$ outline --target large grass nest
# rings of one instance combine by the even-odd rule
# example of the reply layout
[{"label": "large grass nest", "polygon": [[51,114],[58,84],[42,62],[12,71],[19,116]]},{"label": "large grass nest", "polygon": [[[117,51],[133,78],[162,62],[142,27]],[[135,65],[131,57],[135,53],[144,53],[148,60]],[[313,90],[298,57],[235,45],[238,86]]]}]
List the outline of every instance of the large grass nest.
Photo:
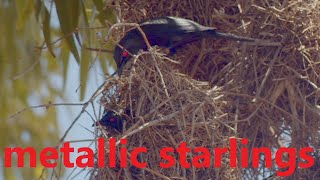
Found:
[{"label": "large grass nest", "polygon": [[[268,147],[276,150],[281,147],[290,147],[294,148],[313,147],[315,162],[313,167],[306,169],[297,168],[291,177],[296,178],[320,177],[320,160],[316,150],[320,148],[320,108],[319,104],[320,64],[319,42],[320,38],[320,1],[279,0],[267,1],[262,0],[246,1],[222,1],[200,0],[178,1],[156,0],[145,1],[137,0],[129,0],[114,4],[121,22],[139,22],[148,18],[172,15],[187,18],[208,26],[214,26],[220,31],[260,39],[275,43],[267,44],[248,44],[225,40],[207,39],[192,43],[180,48],[175,56],[169,58],[155,47],[138,55],[134,60],[133,69],[119,78],[115,78],[106,82],[102,105],[107,109],[114,109],[120,113],[126,109],[130,110],[130,117],[126,122],[126,127],[123,133],[101,130],[98,136],[123,138],[127,138],[128,142],[127,147],[129,151],[140,146],[147,147],[149,152],[139,157],[141,161],[148,162],[148,167],[143,169],[135,168],[129,164],[129,168],[94,168],[90,177],[100,179],[130,179],[134,178],[155,179],[230,179],[267,177],[276,173],[277,167],[264,168],[263,164],[258,168],[230,168],[230,158],[226,155],[222,160],[221,168],[195,168],[182,168],[178,162],[172,168],[164,169],[159,167],[160,158],[159,153],[162,147],[177,147],[183,140],[191,148],[203,146],[211,149],[218,147],[228,147],[230,137],[249,139],[249,149],[253,147]],[[113,39],[118,40],[122,37],[125,31],[114,33]],[[106,156],[108,158],[108,143],[107,145]],[[190,153],[187,158],[193,158]],[[177,161],[179,156],[175,154]]]}]

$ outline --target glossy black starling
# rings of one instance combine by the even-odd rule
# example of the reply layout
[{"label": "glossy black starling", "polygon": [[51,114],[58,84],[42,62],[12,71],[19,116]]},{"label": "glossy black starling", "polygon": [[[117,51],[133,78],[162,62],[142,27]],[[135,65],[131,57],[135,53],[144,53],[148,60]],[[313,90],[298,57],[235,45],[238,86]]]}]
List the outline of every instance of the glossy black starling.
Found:
[{"label": "glossy black starling", "polygon": [[[225,33],[218,32],[215,27],[207,27],[199,24],[193,21],[187,19],[176,17],[172,17],[169,16],[165,17],[161,17],[152,19],[139,23],[141,28],[145,34],[151,46],[157,45],[158,46],[168,48],[170,49],[170,54],[175,54],[175,49],[187,43],[198,40],[202,38],[222,38],[239,41],[255,41],[255,39],[239,36],[233,34]],[[147,50],[147,46],[145,42],[143,37],[138,29],[135,28],[126,33],[126,34],[119,42],[114,51],[114,58],[116,62],[118,69],[118,74],[121,75],[122,69],[131,57],[130,53],[133,55],[137,54],[140,49]]]},{"label": "glossy black starling", "polygon": [[94,124],[91,126],[97,126],[99,125],[107,127],[111,127],[119,131],[120,132],[122,132],[123,125],[123,121],[124,121],[123,117],[117,114],[117,112],[116,112],[112,110],[108,111],[105,111],[105,113],[103,117],[98,121]]}]

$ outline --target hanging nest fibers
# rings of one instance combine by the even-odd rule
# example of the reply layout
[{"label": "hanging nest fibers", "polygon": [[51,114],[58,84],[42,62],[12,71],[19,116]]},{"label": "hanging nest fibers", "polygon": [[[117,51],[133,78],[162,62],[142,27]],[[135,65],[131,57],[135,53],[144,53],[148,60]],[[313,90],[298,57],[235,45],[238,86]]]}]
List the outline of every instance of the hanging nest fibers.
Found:
[{"label": "hanging nest fibers", "polygon": [[[238,139],[246,138],[250,141],[247,146],[249,150],[255,147],[267,147],[275,151],[281,147],[291,147],[298,150],[304,147],[313,147],[315,150],[313,154],[315,161],[314,166],[306,169],[297,167],[291,177],[296,178],[320,177],[320,157],[316,150],[320,148],[319,136],[320,124],[320,62],[319,44],[320,36],[320,2],[316,1],[279,0],[269,1],[260,0],[246,1],[242,0],[238,1],[229,0],[223,1],[199,0],[179,1],[152,0],[148,1],[129,0],[116,2],[118,15],[122,22],[139,22],[148,18],[172,15],[187,18],[208,26],[214,26],[220,31],[275,42],[279,45],[247,44],[223,40],[207,39],[192,43],[180,48],[175,56],[169,57],[156,47],[151,48],[148,52],[141,52],[134,59],[133,67],[124,75],[106,82],[102,106],[107,109],[114,109],[120,113],[127,113],[128,117],[122,134],[111,130],[101,130],[96,136],[106,138],[106,157],[108,157],[108,138],[113,137],[127,139],[128,158],[135,147],[146,147],[149,151],[139,156],[139,160],[147,163],[147,168],[139,169],[129,163],[127,168],[116,167],[94,168],[90,178],[101,179],[205,179],[233,179],[266,177],[274,175],[278,167],[266,168],[262,159],[260,168],[241,168],[239,163],[237,168],[230,168],[230,159],[228,155],[223,156],[221,168],[214,168],[212,164],[210,168],[183,168],[179,162],[179,155],[174,153],[176,164],[170,168],[161,168],[158,163],[162,161],[159,152],[164,147],[178,147],[181,142],[186,142],[189,148],[205,147],[211,150],[217,147],[229,147],[229,140],[232,136]],[[119,41],[125,31],[118,30],[112,38]],[[189,153],[187,157],[190,161],[195,154]]]}]

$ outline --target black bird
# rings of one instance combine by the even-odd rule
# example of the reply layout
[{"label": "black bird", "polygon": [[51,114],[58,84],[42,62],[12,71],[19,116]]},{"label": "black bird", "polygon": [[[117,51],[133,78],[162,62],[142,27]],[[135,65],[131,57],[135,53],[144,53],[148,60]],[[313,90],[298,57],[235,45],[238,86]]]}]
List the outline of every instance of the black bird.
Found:
[{"label": "black bird", "polygon": [[[170,49],[170,54],[175,54],[175,49],[187,43],[205,38],[222,38],[239,41],[254,41],[256,39],[239,36],[232,34],[219,32],[213,27],[207,27],[190,20],[178,17],[172,17],[169,16],[165,17],[161,17],[152,19],[139,23],[141,28],[145,34],[151,46],[157,45],[158,46],[168,48]],[[126,33],[126,34],[118,43],[114,51],[114,58],[116,62],[118,69],[118,74],[121,75],[124,65],[128,62],[132,55],[137,54],[140,49],[147,50],[147,46],[143,37],[138,29],[135,28]]]},{"label": "black bird", "polygon": [[91,126],[96,126],[101,125],[107,127],[111,127],[119,131],[120,132],[122,132],[123,126],[123,121],[124,121],[123,117],[116,112],[112,110],[108,111],[106,110],[104,115],[101,120],[98,121],[94,124]]}]

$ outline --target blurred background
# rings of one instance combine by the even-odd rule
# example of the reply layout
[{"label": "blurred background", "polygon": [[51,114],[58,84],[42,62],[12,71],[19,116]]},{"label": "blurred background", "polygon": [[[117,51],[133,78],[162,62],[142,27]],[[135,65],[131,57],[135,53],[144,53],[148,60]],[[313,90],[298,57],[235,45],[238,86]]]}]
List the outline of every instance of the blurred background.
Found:
[{"label": "blurred background", "polygon": [[[63,177],[63,179],[88,178],[89,169],[66,169],[62,166],[56,169],[56,172],[52,173],[52,169],[44,169],[41,165],[37,155],[37,168],[16,168],[16,157],[13,157],[13,168],[4,168],[4,147],[34,147],[38,152],[46,147],[54,147],[58,145],[61,138],[82,110],[83,103],[87,101],[103,82],[107,74],[113,73],[115,65],[110,53],[100,52],[101,49],[113,50],[113,44],[104,42],[104,38],[108,31],[108,25],[116,22],[112,6],[105,6],[106,2],[102,0],[79,1],[75,0],[56,0],[52,1],[44,0],[28,0],[24,1],[12,0],[0,0],[0,18],[1,26],[0,31],[1,35],[0,42],[0,60],[1,106],[0,113],[1,157],[0,179],[30,179]],[[99,119],[102,112],[96,99],[74,124],[64,140],[74,142],[70,145],[75,148],[84,147],[92,147],[93,131],[93,121]],[[77,157],[78,153],[71,153],[71,163]],[[27,155],[24,163],[28,166],[29,159]]]}]

